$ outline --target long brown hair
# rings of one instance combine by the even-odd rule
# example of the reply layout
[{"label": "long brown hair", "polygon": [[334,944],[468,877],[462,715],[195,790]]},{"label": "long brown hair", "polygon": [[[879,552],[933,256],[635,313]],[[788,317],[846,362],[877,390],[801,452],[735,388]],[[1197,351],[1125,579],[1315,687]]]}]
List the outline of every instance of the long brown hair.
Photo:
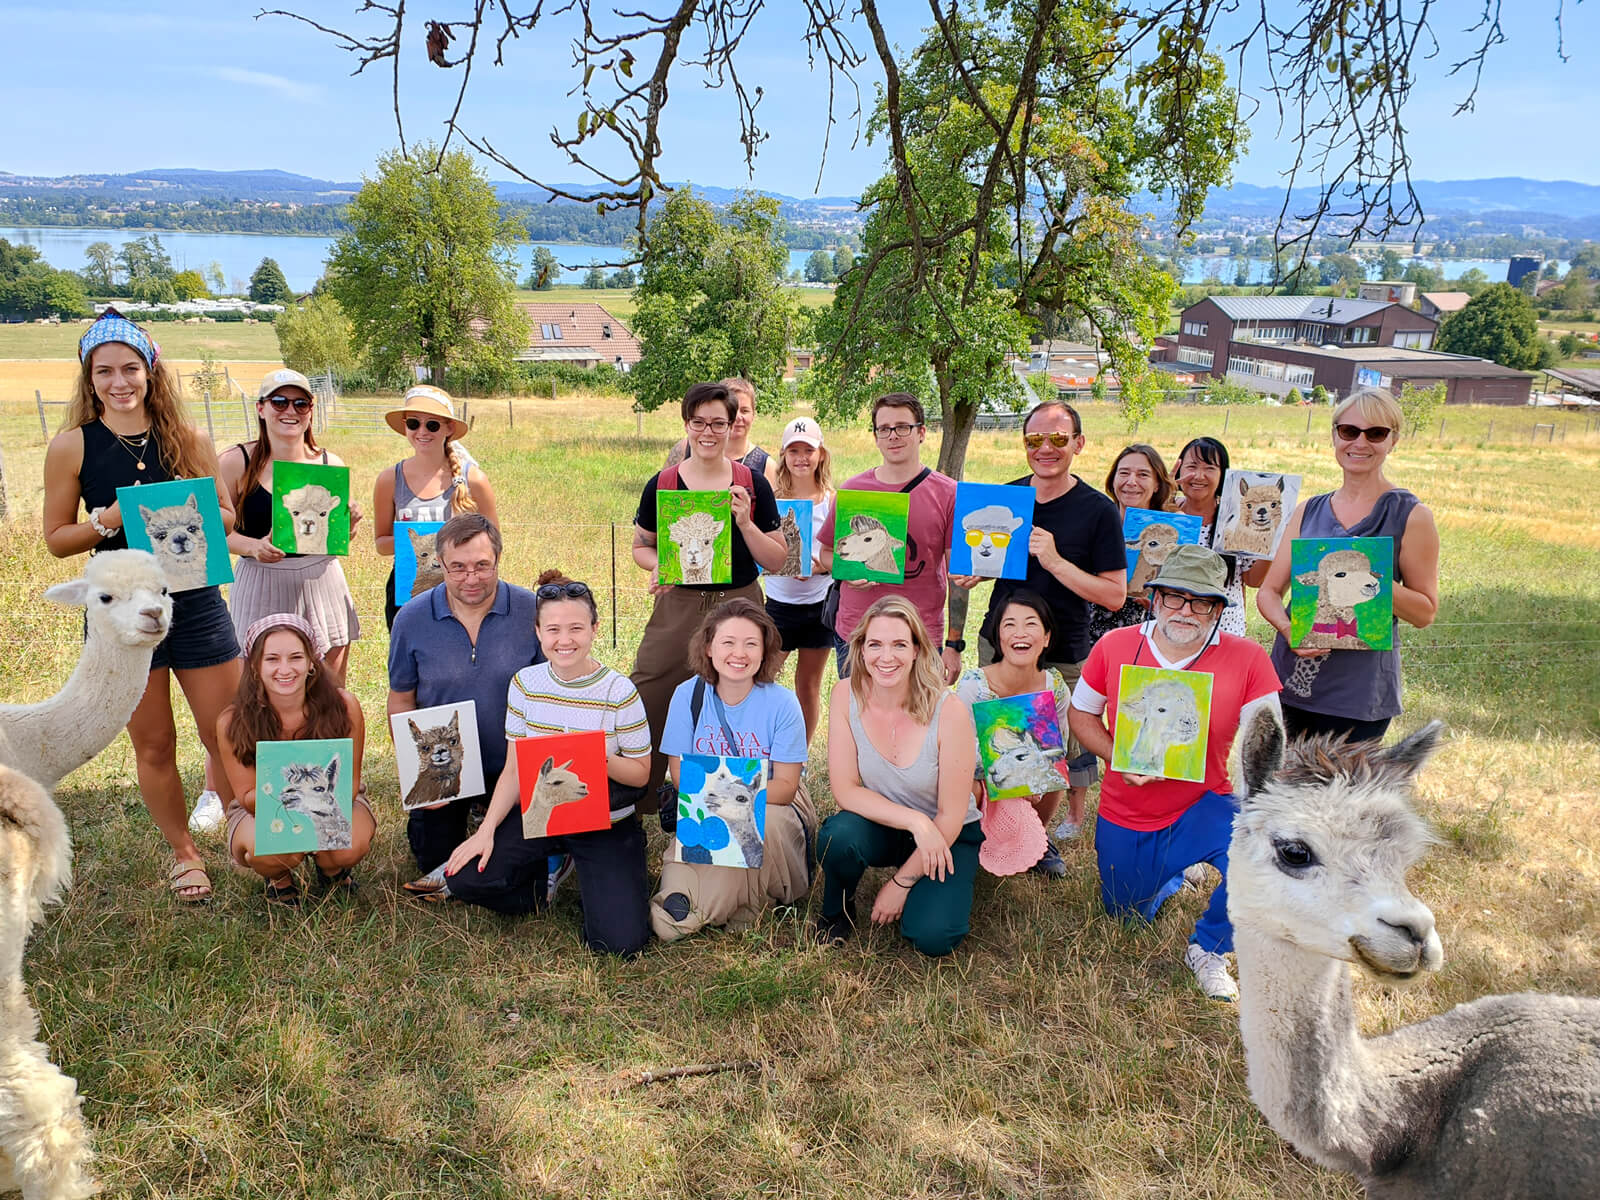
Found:
[{"label": "long brown hair", "polygon": [[267,697],[261,681],[261,665],[267,639],[276,632],[290,632],[300,641],[314,671],[306,682],[304,704],[306,722],[291,740],[306,740],[349,737],[352,731],[352,723],[343,699],[311,644],[300,630],[286,625],[269,629],[258,636],[250,650],[235,699],[228,732],[231,746],[240,764],[254,766],[258,742],[285,740],[279,715]]},{"label": "long brown hair", "polygon": [[849,683],[858,706],[865,708],[872,682],[864,662],[864,645],[869,624],[877,617],[894,618],[903,621],[910,629],[915,655],[909,679],[906,711],[919,725],[931,723],[940,695],[946,690],[939,652],[935,649],[916,607],[899,595],[890,595],[877,600],[864,613],[848,641]]},{"label": "long brown hair", "polygon": [[[214,449],[201,437],[190,423],[175,376],[167,365],[158,359],[154,364],[147,364],[148,384],[144,405],[162,462],[174,478],[192,478],[217,477],[218,471]],[[103,416],[103,406],[95,393],[92,376],[92,364],[98,345],[82,360],[75,390],[61,429],[80,428]]]},{"label": "long brown hair", "polygon": [[[254,488],[271,457],[271,450],[265,427],[265,418],[258,413],[258,437],[249,450],[239,492],[241,500]],[[302,437],[305,447],[313,453],[320,452],[309,421]],[[267,401],[258,399],[258,408]]]}]

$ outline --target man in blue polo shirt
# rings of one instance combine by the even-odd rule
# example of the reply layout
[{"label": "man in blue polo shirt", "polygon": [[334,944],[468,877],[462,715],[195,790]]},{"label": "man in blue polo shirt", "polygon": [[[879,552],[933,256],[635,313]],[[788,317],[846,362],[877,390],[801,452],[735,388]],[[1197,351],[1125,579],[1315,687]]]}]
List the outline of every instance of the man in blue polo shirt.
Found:
[{"label": "man in blue polo shirt", "polygon": [[[503,540],[495,525],[479,513],[463,513],[449,520],[435,535],[446,581],[405,604],[396,617],[390,637],[388,714],[473,699],[484,771],[485,793],[410,811],[407,832],[411,848],[424,877],[443,864],[466,836],[471,805],[490,795],[505,764],[507,692],[513,675],[522,668],[545,660],[535,632],[536,596],[529,590],[501,582],[497,575]],[[534,906],[536,856],[497,852],[488,870],[451,892],[499,911],[527,912]],[[440,890],[420,880],[406,888],[424,895]]]}]

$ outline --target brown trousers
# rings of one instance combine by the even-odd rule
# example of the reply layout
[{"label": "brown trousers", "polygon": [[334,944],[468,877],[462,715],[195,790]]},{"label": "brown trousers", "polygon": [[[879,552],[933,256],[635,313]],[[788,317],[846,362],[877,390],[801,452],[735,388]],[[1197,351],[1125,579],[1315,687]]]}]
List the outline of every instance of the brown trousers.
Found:
[{"label": "brown trousers", "polygon": [[655,597],[654,607],[641,641],[630,678],[640,696],[647,716],[653,749],[650,778],[638,810],[642,813],[658,812],[658,791],[666,774],[666,757],[659,750],[673,691],[693,674],[687,662],[687,649],[692,636],[709,613],[728,598],[747,597],[759,605],[764,599],[757,581],[741,587],[727,590],[701,590],[676,586]]}]

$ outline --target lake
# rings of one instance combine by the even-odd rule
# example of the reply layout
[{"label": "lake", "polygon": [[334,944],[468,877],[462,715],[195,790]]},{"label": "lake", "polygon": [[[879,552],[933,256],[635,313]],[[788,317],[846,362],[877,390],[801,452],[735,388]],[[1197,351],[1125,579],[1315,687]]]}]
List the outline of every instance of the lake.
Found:
[{"label": "lake", "polygon": [[[0,238],[37,246],[45,262],[60,269],[80,270],[85,265],[84,250],[93,242],[106,241],[117,247],[150,231],[157,234],[178,270],[195,269],[204,273],[213,261],[220,264],[230,292],[244,293],[250,276],[264,256],[278,261],[290,286],[298,292],[308,291],[320,276],[333,239],[265,234],[73,228],[0,227]],[[561,283],[579,284],[590,263],[620,263],[626,254],[621,247],[547,244],[564,268]],[[1185,283],[1200,284],[1212,275],[1231,285],[1240,261],[1226,256],[1186,258]],[[1447,278],[1456,278],[1469,269],[1479,269],[1493,282],[1505,281],[1509,260],[1422,260],[1425,265],[1443,268]],[[1262,283],[1271,276],[1272,262],[1264,259],[1248,259],[1251,283]],[[518,247],[519,279],[527,274],[535,242]],[[810,250],[791,250],[789,269],[802,271]]]}]

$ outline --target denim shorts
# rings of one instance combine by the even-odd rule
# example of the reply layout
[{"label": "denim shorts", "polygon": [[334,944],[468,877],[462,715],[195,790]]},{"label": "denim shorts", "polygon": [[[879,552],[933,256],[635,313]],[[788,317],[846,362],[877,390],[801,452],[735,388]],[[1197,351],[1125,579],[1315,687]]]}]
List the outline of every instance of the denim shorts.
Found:
[{"label": "denim shorts", "polygon": [[240,657],[240,649],[229,612],[219,587],[213,586],[172,594],[173,614],[169,635],[153,650],[151,670],[169,668],[180,670],[202,669],[226,663]]}]

